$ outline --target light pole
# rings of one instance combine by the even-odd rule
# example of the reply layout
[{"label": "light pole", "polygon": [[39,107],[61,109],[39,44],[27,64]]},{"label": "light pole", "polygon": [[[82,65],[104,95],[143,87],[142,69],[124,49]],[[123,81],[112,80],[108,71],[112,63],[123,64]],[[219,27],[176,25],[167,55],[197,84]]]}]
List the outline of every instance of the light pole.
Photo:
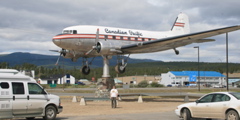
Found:
[{"label": "light pole", "polygon": [[199,51],[199,46],[197,46],[193,47],[198,49],[198,78],[197,76],[198,84],[198,91],[200,91],[200,71],[199,66],[200,68],[199,63],[200,59],[199,54],[200,56]]},{"label": "light pole", "polygon": [[229,90],[229,88],[228,83],[229,85],[228,80],[229,75],[228,72],[228,67],[229,69],[228,64],[228,33],[226,33],[226,76],[227,74],[226,78],[226,82],[227,86],[226,84],[227,90],[228,92]]}]

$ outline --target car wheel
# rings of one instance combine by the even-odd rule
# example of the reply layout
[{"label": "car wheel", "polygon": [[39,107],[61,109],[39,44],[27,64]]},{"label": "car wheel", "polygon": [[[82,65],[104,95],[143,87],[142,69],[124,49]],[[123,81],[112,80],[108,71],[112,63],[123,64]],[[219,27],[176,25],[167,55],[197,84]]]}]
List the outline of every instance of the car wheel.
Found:
[{"label": "car wheel", "polygon": [[239,120],[239,116],[237,112],[233,110],[229,110],[231,111],[227,112],[226,116],[226,120]]},{"label": "car wheel", "polygon": [[184,109],[182,114],[183,120],[191,120],[191,115],[189,110],[188,109]]},{"label": "car wheel", "polygon": [[56,110],[57,109],[53,106],[48,106],[45,110],[45,116],[42,118],[45,120],[54,120],[56,117],[56,113],[57,115]]}]

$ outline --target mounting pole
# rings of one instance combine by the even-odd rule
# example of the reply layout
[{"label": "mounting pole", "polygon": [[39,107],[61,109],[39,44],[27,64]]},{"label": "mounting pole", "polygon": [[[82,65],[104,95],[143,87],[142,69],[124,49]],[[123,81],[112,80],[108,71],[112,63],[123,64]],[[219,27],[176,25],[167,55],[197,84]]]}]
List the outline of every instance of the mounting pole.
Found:
[{"label": "mounting pole", "polygon": [[106,55],[101,57],[103,57],[103,70],[102,81],[104,84],[102,85],[104,85],[106,89],[111,90],[112,86],[114,86],[115,85],[114,80],[115,79],[111,78],[109,68],[109,61],[112,57],[113,56],[108,56]]},{"label": "mounting pole", "polygon": [[112,59],[108,56],[102,56],[103,58],[103,73],[102,77],[105,78],[109,78],[110,77],[109,68],[109,59]]}]

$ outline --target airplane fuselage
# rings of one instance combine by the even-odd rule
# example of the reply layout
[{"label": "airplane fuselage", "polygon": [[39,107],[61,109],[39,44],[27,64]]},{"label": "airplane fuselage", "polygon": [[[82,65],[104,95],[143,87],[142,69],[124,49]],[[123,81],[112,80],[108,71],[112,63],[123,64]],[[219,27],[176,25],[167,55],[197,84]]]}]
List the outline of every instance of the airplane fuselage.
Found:
[{"label": "airplane fuselage", "polygon": [[[121,49],[121,46],[136,43],[142,44],[140,43],[147,41],[152,41],[160,38],[164,38],[173,36],[172,31],[162,32],[151,31],[139,30],[132,29],[118,28],[109,27],[97,26],[92,26],[82,25],[80,26],[74,26],[65,28],[62,32],[62,33],[53,37],[53,42],[58,46],[64,49],[69,50],[69,53],[71,53],[69,57],[80,58],[78,57],[91,57],[98,56],[106,54],[108,55],[125,54],[130,54],[128,53],[121,53],[117,51],[117,48]],[[100,54],[96,52],[93,52],[86,56],[86,54],[96,43],[96,39],[98,36],[98,42],[99,42],[103,43],[103,47],[114,48],[114,49],[106,51]],[[140,53],[156,52],[156,50],[147,50],[149,51],[142,52]],[[97,37],[97,32],[99,29],[99,33]]]}]

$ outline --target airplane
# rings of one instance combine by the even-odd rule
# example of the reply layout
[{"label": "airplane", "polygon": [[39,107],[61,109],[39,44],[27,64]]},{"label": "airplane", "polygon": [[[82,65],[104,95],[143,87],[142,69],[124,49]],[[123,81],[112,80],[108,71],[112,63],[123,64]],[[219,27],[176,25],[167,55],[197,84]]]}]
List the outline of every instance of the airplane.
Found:
[{"label": "airplane", "polygon": [[[103,77],[110,77],[109,70],[109,60],[113,55],[117,55],[118,59],[115,69],[117,73],[124,73],[127,65],[127,60],[131,54],[145,53],[149,53],[162,51],[166,50],[173,49],[178,56],[179,52],[176,48],[183,46],[194,43],[199,43],[215,41],[214,39],[203,39],[213,36],[238,30],[240,29],[239,25],[221,28],[198,32],[190,33],[190,28],[188,16],[184,13],[180,13],[176,19],[171,29],[171,30],[163,32],[155,31],[138,30],[134,29],[118,28],[101,26],[85,25],[81,25],[68,27],[63,29],[62,33],[54,36],[52,40],[54,44],[63,49],[61,50],[53,50],[51,51],[59,52],[61,57],[62,56],[65,58],[69,58],[73,61],[77,61],[78,58],[83,57],[83,65],[81,69],[82,73],[86,75],[90,74],[90,66],[89,66],[96,56],[103,56]],[[88,58],[93,58],[89,63]],[[129,55],[125,58],[124,55]],[[57,64],[58,63],[59,59],[58,57]]]}]

